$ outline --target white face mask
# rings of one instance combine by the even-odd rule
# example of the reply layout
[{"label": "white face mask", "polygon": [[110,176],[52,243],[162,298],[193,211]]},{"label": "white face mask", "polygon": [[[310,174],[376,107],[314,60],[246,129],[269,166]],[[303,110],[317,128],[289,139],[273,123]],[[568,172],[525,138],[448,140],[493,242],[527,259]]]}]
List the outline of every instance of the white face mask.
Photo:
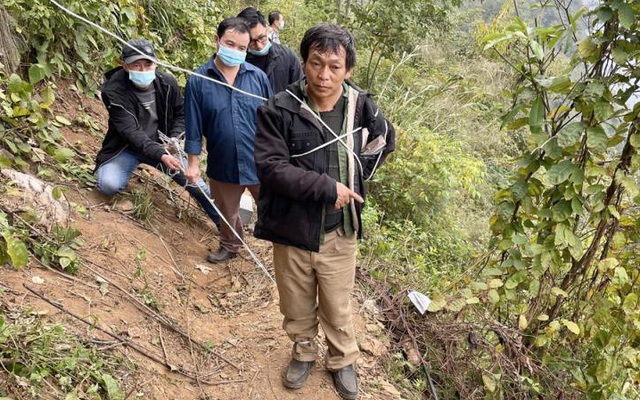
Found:
[{"label": "white face mask", "polygon": [[284,20],[281,20],[279,23],[279,29],[284,29],[285,24]]}]

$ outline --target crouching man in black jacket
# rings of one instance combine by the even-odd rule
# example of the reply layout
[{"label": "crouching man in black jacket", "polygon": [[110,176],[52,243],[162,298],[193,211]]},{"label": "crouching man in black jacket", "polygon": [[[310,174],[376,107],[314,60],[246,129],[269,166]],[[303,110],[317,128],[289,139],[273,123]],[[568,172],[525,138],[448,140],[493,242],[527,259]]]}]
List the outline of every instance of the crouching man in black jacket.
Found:
[{"label": "crouching man in black jacket", "polygon": [[298,389],[304,385],[317,357],[316,336],[321,323],[328,347],[324,366],[333,373],[335,387],[341,396],[353,400],[358,396],[358,383],[354,365],[359,353],[352,321],[350,295],[354,285],[357,243],[362,231],[361,211],[365,195],[364,183],[395,147],[395,132],[370,96],[346,82],[355,64],[356,51],[353,36],[346,30],[336,25],[318,25],[308,30],[302,39],[301,52],[306,78],[289,86],[287,90],[277,94],[258,109],[258,124],[255,142],[255,158],[261,185],[255,236],[273,242],[275,275],[280,298],[280,309],[284,317],[283,327],[293,342],[292,359],[283,377],[283,383],[287,388]]},{"label": "crouching man in black jacket", "polygon": [[[109,113],[108,130],[96,159],[97,187],[99,192],[110,196],[125,188],[132,174],[140,162],[151,165],[171,176],[174,181],[185,188],[199,203],[215,225],[219,226],[220,217],[209,201],[209,188],[201,178],[195,186],[187,183],[187,179],[181,170],[185,164],[179,155],[170,155],[160,140],[159,131],[170,137],[178,137],[185,132],[184,101],[176,81],[172,75],[156,70],[157,60],[152,44],[145,39],[133,39],[122,50],[122,65],[105,73],[102,89],[102,99]],[[205,195],[197,186],[204,188]]]}]

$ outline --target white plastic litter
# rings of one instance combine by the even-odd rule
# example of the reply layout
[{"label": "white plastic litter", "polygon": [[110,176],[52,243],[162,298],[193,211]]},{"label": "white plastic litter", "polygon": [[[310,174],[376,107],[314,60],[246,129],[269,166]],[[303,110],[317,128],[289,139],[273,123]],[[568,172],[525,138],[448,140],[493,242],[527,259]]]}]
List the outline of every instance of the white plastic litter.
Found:
[{"label": "white plastic litter", "polygon": [[411,300],[414,305],[422,315],[426,312],[432,300],[427,296],[419,292],[414,291],[410,290],[408,294],[409,299]]}]

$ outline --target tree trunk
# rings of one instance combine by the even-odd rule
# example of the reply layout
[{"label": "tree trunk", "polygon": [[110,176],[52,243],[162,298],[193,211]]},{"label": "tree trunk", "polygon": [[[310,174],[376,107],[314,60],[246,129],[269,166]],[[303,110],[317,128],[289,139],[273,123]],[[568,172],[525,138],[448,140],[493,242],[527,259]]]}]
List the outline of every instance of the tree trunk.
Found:
[{"label": "tree trunk", "polygon": [[4,6],[0,4],[0,61],[5,67],[8,74],[15,72],[19,65],[19,54],[15,40],[10,28],[12,26],[10,17]]}]

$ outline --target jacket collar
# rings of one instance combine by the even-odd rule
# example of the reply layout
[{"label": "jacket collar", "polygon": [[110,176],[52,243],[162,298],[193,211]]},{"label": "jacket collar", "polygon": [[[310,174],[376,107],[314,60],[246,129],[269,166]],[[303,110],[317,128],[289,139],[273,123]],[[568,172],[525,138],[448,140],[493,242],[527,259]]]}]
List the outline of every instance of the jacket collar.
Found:
[{"label": "jacket collar", "polygon": [[[290,112],[297,114],[302,118],[306,119],[319,129],[322,130],[322,126],[314,115],[314,112],[306,100],[306,79],[303,79],[288,86],[286,91],[280,93],[274,97],[274,102],[275,106],[285,109]],[[359,91],[346,81],[343,84],[344,89],[343,94],[346,98],[357,97]],[[304,104],[301,103],[302,100]]]}]

